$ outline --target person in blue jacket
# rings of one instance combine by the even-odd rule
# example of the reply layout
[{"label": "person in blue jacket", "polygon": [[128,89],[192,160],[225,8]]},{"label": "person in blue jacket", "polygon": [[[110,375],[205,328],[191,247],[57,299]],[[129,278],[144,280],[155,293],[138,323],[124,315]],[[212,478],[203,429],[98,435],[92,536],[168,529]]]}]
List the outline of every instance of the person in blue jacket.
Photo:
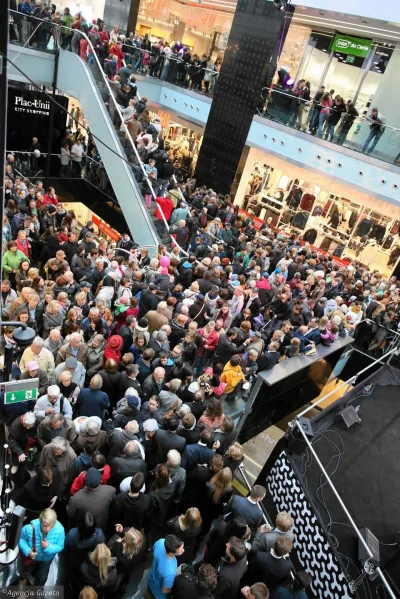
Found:
[{"label": "person in blue jacket", "polygon": [[[38,519],[34,519],[30,524],[25,525],[22,529],[19,544],[20,549],[24,557],[28,557],[33,560],[29,565],[25,565],[22,577],[27,579],[31,585],[43,586],[47,579],[51,563],[55,556],[64,549],[65,535],[64,528],[57,520],[57,513],[52,509],[48,508],[42,511]],[[35,531],[35,552],[33,549],[33,528]]]}]

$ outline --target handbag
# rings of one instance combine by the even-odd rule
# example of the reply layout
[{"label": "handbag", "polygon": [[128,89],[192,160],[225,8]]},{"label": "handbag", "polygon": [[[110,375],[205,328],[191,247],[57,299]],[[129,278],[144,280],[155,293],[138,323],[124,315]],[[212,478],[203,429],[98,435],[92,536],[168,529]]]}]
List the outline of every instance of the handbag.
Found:
[{"label": "handbag", "polygon": [[[35,552],[36,552],[36,535],[34,526],[31,523],[32,531],[32,551]],[[24,556],[23,558],[23,562],[25,566],[27,566],[31,564],[33,560],[33,559],[28,556]]]}]

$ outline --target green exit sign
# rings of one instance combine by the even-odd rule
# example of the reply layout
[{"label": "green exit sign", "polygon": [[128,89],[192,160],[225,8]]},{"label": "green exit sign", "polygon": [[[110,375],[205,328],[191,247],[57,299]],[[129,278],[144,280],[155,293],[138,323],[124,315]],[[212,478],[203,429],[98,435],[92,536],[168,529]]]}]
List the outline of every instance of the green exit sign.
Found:
[{"label": "green exit sign", "polygon": [[334,38],[332,43],[331,50],[335,52],[341,52],[341,53],[365,58],[369,53],[371,49],[372,45],[372,40],[350,36],[342,35],[337,33]]},{"label": "green exit sign", "polygon": [[37,387],[32,389],[29,389],[17,391],[10,391],[5,393],[5,403],[7,405],[25,401],[36,400],[38,395],[38,391]]}]

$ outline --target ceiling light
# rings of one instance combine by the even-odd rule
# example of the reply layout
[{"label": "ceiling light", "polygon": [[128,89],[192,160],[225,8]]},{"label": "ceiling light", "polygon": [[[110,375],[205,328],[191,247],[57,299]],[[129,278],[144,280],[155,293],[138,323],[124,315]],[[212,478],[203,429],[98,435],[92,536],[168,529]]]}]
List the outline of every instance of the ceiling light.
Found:
[{"label": "ceiling light", "polygon": [[289,2],[288,0],[273,0],[274,5],[280,12],[287,10],[287,9]]}]

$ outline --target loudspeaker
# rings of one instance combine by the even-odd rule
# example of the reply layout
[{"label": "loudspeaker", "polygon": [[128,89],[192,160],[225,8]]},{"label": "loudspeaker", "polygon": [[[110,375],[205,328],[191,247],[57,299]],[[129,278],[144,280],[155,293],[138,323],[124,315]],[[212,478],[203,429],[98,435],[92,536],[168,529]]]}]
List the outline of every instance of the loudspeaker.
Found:
[{"label": "loudspeaker", "polygon": [[358,415],[358,414],[353,406],[348,406],[343,410],[336,415],[335,421],[340,422],[344,422],[344,423],[348,429],[355,424],[361,423],[361,420]]},{"label": "loudspeaker", "polygon": [[[285,445],[286,449],[289,453],[297,455],[301,455],[305,452],[307,445],[301,433],[297,426],[293,429],[288,430],[285,436]],[[310,442],[314,435],[311,424],[309,419],[302,417],[299,418],[299,423],[308,438]]]},{"label": "loudspeaker", "polygon": [[24,521],[26,513],[26,509],[24,507],[17,505],[14,509],[12,513],[11,519],[11,524],[8,535],[8,548],[14,550],[17,546],[19,541],[22,528],[24,525]]}]

